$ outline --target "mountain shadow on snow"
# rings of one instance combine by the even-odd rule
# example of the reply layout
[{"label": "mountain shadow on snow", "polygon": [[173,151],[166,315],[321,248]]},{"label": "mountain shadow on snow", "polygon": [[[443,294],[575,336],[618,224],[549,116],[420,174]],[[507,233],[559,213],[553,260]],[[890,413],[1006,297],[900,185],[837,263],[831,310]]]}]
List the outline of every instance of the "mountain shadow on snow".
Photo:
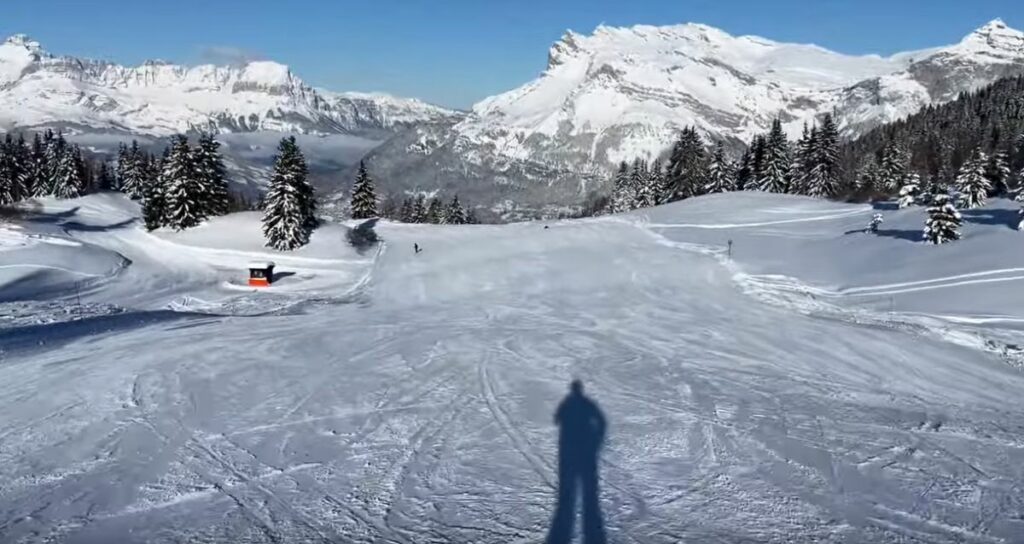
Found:
[{"label": "mountain shadow on snow", "polygon": [[606,539],[599,497],[599,456],[607,425],[606,418],[596,403],[584,395],[582,382],[575,380],[570,387],[570,392],[559,405],[553,418],[559,429],[558,473],[559,477],[557,503],[551,526],[546,540],[546,544],[567,544],[571,542],[576,514],[577,493],[581,494],[583,516],[582,521],[583,543],[588,544],[604,544]]}]

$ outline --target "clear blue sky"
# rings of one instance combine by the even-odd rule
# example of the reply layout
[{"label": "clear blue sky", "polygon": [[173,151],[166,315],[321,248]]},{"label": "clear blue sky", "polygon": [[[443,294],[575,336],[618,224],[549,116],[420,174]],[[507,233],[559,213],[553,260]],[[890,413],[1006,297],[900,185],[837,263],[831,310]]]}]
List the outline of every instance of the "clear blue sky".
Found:
[{"label": "clear blue sky", "polygon": [[544,70],[548,48],[567,28],[589,34],[598,24],[621,25],[702,22],[735,34],[755,34],[781,41],[810,42],[845,53],[887,53],[950,43],[993,18],[1000,17],[1014,28],[1024,28],[1023,0],[733,0],[318,0],[31,0],[6,3],[0,11],[0,34],[28,33],[52,52],[137,64],[153,57],[186,64],[238,56],[268,58],[290,65],[295,73],[310,84],[337,90],[386,91],[398,95],[419,97],[445,106],[466,107],[482,97],[516,87]]}]

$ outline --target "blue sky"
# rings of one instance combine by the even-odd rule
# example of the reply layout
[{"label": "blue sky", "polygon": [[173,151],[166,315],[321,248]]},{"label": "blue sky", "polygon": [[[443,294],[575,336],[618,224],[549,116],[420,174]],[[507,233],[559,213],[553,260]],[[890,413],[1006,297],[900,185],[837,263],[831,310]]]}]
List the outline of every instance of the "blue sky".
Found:
[{"label": "blue sky", "polygon": [[1024,13],[1018,0],[749,0],[745,1],[663,0],[373,0],[170,0],[33,0],[5,3],[0,16],[0,34],[28,33],[52,52],[137,64],[153,57],[186,64],[233,58],[270,58],[290,65],[295,73],[312,85],[338,90],[384,91],[403,96],[415,96],[446,106],[467,107],[480,98],[518,86],[544,70],[548,48],[567,28],[588,34],[596,25],[706,23],[734,34],[755,34],[781,41],[810,42],[845,53],[888,53],[956,42],[969,31],[998,16],[1015,28],[1024,28]]}]

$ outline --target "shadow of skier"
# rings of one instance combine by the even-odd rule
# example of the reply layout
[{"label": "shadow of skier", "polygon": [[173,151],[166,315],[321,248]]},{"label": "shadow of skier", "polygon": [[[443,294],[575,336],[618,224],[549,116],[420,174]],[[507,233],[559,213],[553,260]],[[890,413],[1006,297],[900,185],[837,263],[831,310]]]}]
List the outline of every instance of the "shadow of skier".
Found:
[{"label": "shadow of skier", "polygon": [[598,460],[606,429],[606,420],[596,403],[583,394],[583,385],[578,379],[571,383],[571,391],[559,405],[554,417],[555,423],[560,427],[558,464],[559,476],[558,501],[546,544],[567,544],[571,541],[576,513],[576,499],[578,491],[582,491],[582,531],[584,544],[604,544],[606,539],[599,499],[599,483]]}]

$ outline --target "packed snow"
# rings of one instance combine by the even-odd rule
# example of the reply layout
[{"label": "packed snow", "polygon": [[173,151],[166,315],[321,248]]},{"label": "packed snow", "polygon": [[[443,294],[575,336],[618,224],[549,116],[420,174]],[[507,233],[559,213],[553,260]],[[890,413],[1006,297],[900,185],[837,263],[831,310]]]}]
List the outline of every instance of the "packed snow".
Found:
[{"label": "packed snow", "polygon": [[[548,531],[556,503],[558,442],[552,414],[576,378],[609,422],[600,464],[600,504],[608,542],[1021,542],[1024,524],[1024,379],[1011,346],[1021,319],[1022,239],[1007,201],[966,214],[962,240],[937,247],[920,243],[923,208],[891,209],[781,195],[742,193],[703,197],[623,215],[575,221],[469,226],[377,224],[383,244],[362,254],[346,246],[343,225],[329,224],[316,231],[309,246],[288,254],[262,248],[257,214],[234,214],[181,233],[142,230],[136,205],[112,194],[42,203],[0,229],[0,266],[64,262],[67,270],[25,283],[23,275],[0,278],[0,542],[539,542]],[[246,263],[272,259],[283,277],[265,290],[246,288]],[[875,212],[886,216],[877,234],[864,231]]]}]

